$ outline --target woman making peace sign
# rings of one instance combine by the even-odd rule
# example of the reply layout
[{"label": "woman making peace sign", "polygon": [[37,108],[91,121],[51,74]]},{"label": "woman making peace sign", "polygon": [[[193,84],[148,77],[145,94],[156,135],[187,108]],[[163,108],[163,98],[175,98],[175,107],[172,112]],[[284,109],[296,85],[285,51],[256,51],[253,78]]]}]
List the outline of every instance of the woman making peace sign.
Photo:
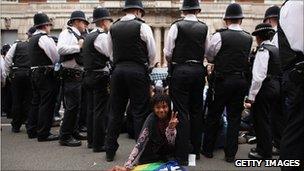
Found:
[{"label": "woman making peace sign", "polygon": [[125,170],[129,170],[133,169],[136,165],[141,164],[156,162],[167,162],[169,158],[173,156],[174,152],[174,148],[176,133],[177,135],[176,127],[178,123],[177,112],[171,112],[170,105],[171,101],[168,95],[164,94],[155,94],[152,100],[153,113],[148,116],[141,131],[139,138],[128,159],[123,167],[116,166],[113,170],[118,170],[120,171]]}]

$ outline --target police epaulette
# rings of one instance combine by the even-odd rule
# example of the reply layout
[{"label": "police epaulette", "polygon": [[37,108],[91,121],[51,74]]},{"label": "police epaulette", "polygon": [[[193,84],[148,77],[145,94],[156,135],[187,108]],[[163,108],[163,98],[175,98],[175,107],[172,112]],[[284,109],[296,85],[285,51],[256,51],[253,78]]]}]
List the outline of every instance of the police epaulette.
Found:
[{"label": "police epaulette", "polygon": [[222,32],[228,30],[228,28],[219,28],[221,29],[216,29],[216,32]]},{"label": "police epaulette", "polygon": [[219,32],[222,32],[228,30],[228,28],[219,28],[221,29],[216,29],[216,32],[213,33],[213,35]]},{"label": "police epaulette", "polygon": [[197,21],[203,24],[207,24],[202,21],[199,20]]},{"label": "police epaulette", "polygon": [[115,21],[112,23],[114,24],[122,19],[120,18]]},{"label": "police epaulette", "polygon": [[262,46],[257,50],[260,51],[264,51],[265,48]]},{"label": "police epaulette", "polygon": [[171,25],[171,26],[176,23],[185,19],[184,18],[183,16],[182,18],[180,18],[174,21]]},{"label": "police epaulette", "polygon": [[144,23],[146,22],[142,19],[137,17],[134,19],[137,20]]},{"label": "police epaulette", "polygon": [[252,35],[250,33],[244,30],[243,29],[244,32],[250,35]]}]

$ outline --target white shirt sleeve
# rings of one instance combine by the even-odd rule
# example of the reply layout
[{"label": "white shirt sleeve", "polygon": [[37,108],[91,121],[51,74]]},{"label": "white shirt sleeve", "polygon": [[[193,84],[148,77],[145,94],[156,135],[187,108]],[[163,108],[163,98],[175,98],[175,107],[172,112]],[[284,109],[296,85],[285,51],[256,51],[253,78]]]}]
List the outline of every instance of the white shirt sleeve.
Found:
[{"label": "white shirt sleeve", "polygon": [[208,45],[208,47],[207,47],[205,55],[208,61],[208,62],[212,63],[214,60],[214,58],[217,54],[221,48],[222,44],[221,37],[220,33],[216,33],[209,39],[211,40],[207,43]]},{"label": "white shirt sleeve", "polygon": [[10,71],[10,67],[12,66],[13,62],[13,58],[15,54],[16,46],[17,48],[17,43],[14,43],[9,50],[4,58],[3,62],[3,66],[2,75],[4,81],[8,75]]},{"label": "white shirt sleeve", "polygon": [[279,48],[278,41],[278,33],[276,32],[271,42],[273,43],[271,44],[273,44],[278,48]]},{"label": "white shirt sleeve", "polygon": [[94,46],[96,50],[102,54],[106,55],[108,58],[110,54],[109,52],[108,45],[108,35],[106,33],[102,33],[98,35],[94,42]]},{"label": "white shirt sleeve", "polygon": [[302,0],[300,1],[290,1],[286,2],[284,6],[282,6],[280,13],[280,24],[286,36],[291,47],[294,51],[300,51],[304,54],[304,39],[303,41],[304,34],[303,21],[304,23],[303,16],[303,7],[303,2]]},{"label": "white shirt sleeve", "polygon": [[141,26],[140,33],[141,39],[145,42],[146,42],[148,53],[149,61],[149,65],[152,66],[154,65],[154,61],[156,54],[156,49],[155,42],[152,30],[151,30],[150,26],[146,25],[148,24],[143,23]]},{"label": "white shirt sleeve", "polygon": [[107,37],[107,42],[108,46],[107,44],[108,49],[109,57],[112,62],[113,60],[113,45],[111,36],[110,31],[109,31],[107,35],[108,39]]},{"label": "white shirt sleeve", "polygon": [[60,57],[58,53],[56,48],[56,44],[53,39],[47,36],[48,35],[44,35],[40,37],[38,44],[41,49],[43,49],[46,54],[51,60],[53,63],[54,64],[58,62],[59,62]]},{"label": "white shirt sleeve", "polygon": [[67,30],[62,31],[59,36],[58,41],[57,47],[59,55],[64,55],[78,53],[80,52],[80,46],[78,44],[77,38],[66,29]]},{"label": "white shirt sleeve", "polygon": [[173,51],[175,47],[175,41],[177,37],[178,33],[178,30],[176,24],[173,24],[169,30],[168,33],[167,38],[165,43],[163,52],[164,52],[166,59],[168,62],[172,60],[172,57]]},{"label": "white shirt sleeve", "polygon": [[269,57],[269,51],[266,49],[262,50],[264,51],[257,51],[257,53],[254,62],[252,73],[252,81],[249,93],[248,99],[254,101],[256,96],[258,93],[261,87],[264,80],[267,76],[268,65]]}]

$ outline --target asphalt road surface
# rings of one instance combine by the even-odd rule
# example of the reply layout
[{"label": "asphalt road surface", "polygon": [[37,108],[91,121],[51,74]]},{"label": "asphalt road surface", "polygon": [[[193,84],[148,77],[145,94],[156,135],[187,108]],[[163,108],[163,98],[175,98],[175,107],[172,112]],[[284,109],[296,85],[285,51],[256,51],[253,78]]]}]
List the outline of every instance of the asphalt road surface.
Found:
[{"label": "asphalt road surface", "polygon": [[[107,170],[116,165],[123,165],[135,143],[134,140],[128,139],[126,134],[120,135],[119,142],[120,146],[115,157],[115,161],[110,163],[105,161],[105,153],[93,153],[91,149],[88,149],[86,141],[84,141],[81,147],[64,147],[59,145],[58,141],[48,142],[39,142],[35,139],[28,139],[24,126],[22,128],[20,133],[12,133],[11,130],[10,121],[2,117],[1,126],[1,170]],[[199,171],[204,170],[274,170],[279,170],[279,168],[252,167],[240,168],[235,167],[233,163],[228,163],[224,161],[224,154],[223,150],[219,150],[214,153],[214,159],[208,159],[201,155],[201,159],[196,161],[196,167],[187,167],[188,170],[195,170]],[[247,154],[252,145],[245,144],[243,145],[239,145],[239,149],[237,155],[237,159],[248,159]],[[59,128],[57,127],[52,129],[52,133],[58,133]]]}]

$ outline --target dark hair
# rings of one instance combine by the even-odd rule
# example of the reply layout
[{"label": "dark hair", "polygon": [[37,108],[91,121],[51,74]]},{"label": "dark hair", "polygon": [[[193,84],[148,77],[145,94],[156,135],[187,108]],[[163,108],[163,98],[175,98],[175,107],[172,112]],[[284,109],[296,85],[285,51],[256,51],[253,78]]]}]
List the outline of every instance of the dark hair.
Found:
[{"label": "dark hair", "polygon": [[239,23],[240,20],[241,22],[241,19],[230,19],[231,23],[235,24]]},{"label": "dark hair", "polygon": [[262,32],[257,35],[256,36],[260,38],[262,41],[269,40],[272,38],[275,33],[276,32],[270,31],[264,31]]},{"label": "dark hair", "polygon": [[171,108],[170,105],[171,107],[171,100],[169,96],[170,95],[168,95],[164,93],[160,93],[158,92],[152,97],[151,102],[151,106],[153,107],[159,103],[163,102],[168,103],[166,104],[170,107],[169,108]]},{"label": "dark hair", "polygon": [[40,30],[44,29],[45,27],[45,25],[43,25],[35,27]]},{"label": "dark hair", "polygon": [[185,14],[196,14],[198,12],[199,14],[200,10],[198,9],[194,9],[192,10],[187,10],[182,12]]}]

